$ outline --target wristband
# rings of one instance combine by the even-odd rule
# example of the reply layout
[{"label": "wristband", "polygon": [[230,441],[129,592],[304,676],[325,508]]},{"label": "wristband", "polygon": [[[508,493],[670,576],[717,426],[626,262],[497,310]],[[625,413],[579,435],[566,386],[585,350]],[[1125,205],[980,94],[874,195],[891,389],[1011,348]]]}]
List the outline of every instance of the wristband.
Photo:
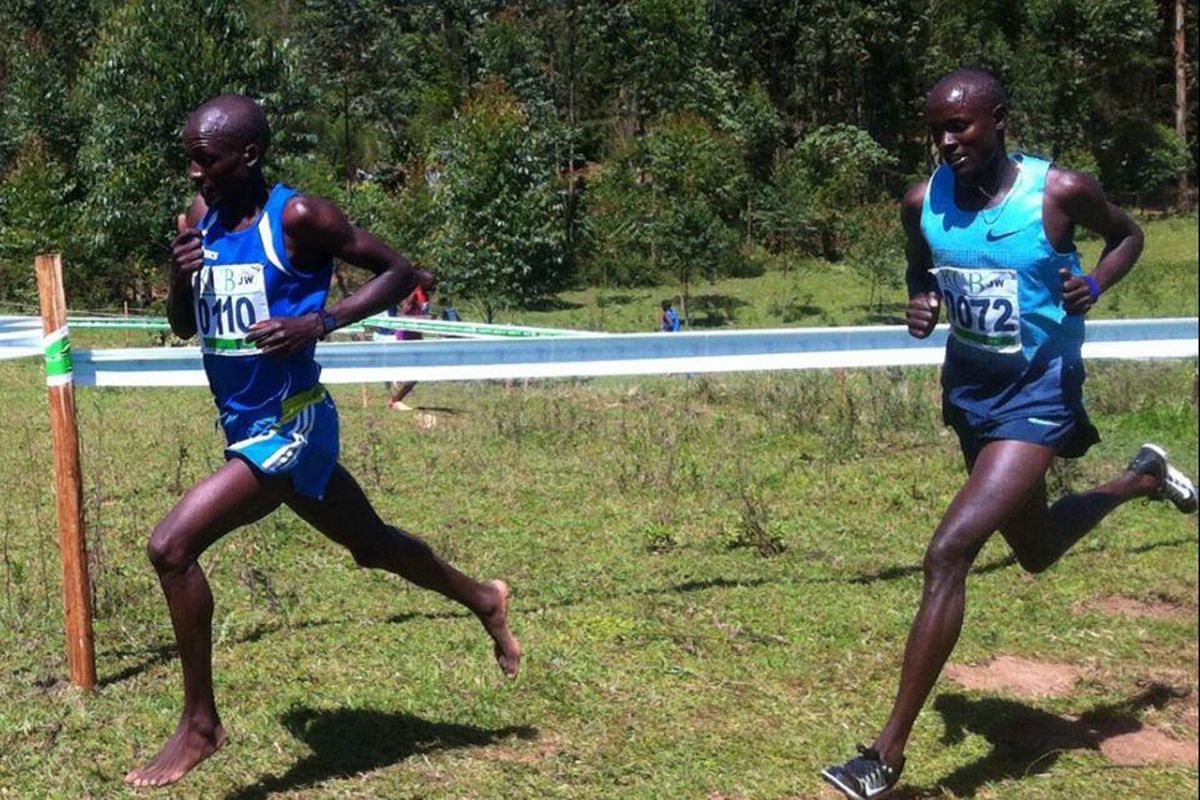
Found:
[{"label": "wristband", "polygon": [[1097,301],[1101,296],[1102,290],[1097,279],[1093,275],[1084,273],[1081,277],[1088,287],[1093,302]]},{"label": "wristband", "polygon": [[324,340],[326,336],[338,327],[336,319],[333,314],[323,309],[318,312],[322,326],[322,333],[318,339]]}]

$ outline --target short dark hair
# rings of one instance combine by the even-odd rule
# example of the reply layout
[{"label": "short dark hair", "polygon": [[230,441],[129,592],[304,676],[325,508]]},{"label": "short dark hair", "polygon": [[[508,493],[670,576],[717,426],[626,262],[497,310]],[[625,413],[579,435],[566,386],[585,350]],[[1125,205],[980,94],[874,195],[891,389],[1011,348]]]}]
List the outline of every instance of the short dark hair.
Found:
[{"label": "short dark hair", "polygon": [[960,86],[967,90],[968,94],[981,96],[992,109],[998,105],[1008,106],[1007,94],[1003,82],[997,73],[989,68],[981,66],[965,66],[954,70],[938,80],[930,90],[929,95],[948,86]]}]

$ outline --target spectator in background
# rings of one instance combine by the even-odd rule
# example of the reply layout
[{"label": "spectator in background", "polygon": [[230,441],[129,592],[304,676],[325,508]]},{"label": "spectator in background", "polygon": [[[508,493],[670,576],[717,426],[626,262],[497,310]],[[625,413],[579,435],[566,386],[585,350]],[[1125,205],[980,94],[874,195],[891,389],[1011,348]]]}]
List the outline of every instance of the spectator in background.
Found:
[{"label": "spectator in background", "polygon": [[660,328],[662,332],[678,332],[681,328],[681,323],[679,315],[673,306],[673,300],[667,299],[661,302],[662,312],[660,316]]},{"label": "spectator in background", "polygon": [[[426,290],[419,285],[399,304],[399,316],[428,318],[430,314],[430,302]],[[415,380],[405,382],[389,382],[389,409],[401,411],[412,411],[413,407],[403,402],[405,397],[409,394],[416,385]],[[410,341],[423,339],[422,333],[416,331],[400,329],[396,334],[396,338]],[[431,285],[429,292],[433,291],[435,287]],[[389,315],[393,315],[389,309]]]}]

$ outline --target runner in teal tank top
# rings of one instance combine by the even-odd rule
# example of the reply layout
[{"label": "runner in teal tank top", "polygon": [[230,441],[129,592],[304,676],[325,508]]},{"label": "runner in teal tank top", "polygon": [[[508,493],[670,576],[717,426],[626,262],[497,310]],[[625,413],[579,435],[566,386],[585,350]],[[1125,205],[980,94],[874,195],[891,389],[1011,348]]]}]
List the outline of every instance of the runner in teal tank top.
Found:
[{"label": "runner in teal tank top", "polygon": [[[1137,497],[1161,498],[1190,514],[1197,510],[1196,486],[1169,463],[1161,446],[1145,444],[1118,477],[1098,488],[1048,504],[1045,477],[1055,455],[1080,456],[1097,438],[1082,405],[1083,364],[1080,357],[1084,316],[1132,267],[1142,248],[1142,233],[1129,216],[1108,202],[1096,181],[1086,174],[1060,169],[1040,159],[1006,153],[1007,103],[1002,83],[986,69],[961,69],[940,80],[926,98],[925,116],[942,162],[930,180],[908,189],[900,211],[907,237],[909,334],[922,339],[931,333],[944,306],[952,329],[943,370],[943,416],[958,434],[969,475],[936,528],[924,558],[924,586],[920,607],[909,634],[897,694],[885,725],[870,747],[859,747],[859,755],[822,770],[822,777],[848,797],[866,799],[887,795],[900,780],[909,733],[959,636],[964,612],[966,575],[984,543],[999,530],[1024,569],[1035,573],[1046,569],[1120,504]],[[1097,233],[1106,245],[1091,273],[1084,273],[1073,241],[1077,224]]]},{"label": "runner in teal tank top", "polygon": [[1012,186],[993,209],[965,210],[955,201],[956,177],[952,167],[942,164],[929,181],[921,208],[920,233],[928,248],[938,292],[952,330],[943,373],[945,422],[959,431],[968,459],[973,460],[984,442],[997,439],[1013,439],[1055,447],[1064,456],[1079,457],[1099,439],[1084,410],[1082,400],[1084,373],[1081,351],[1084,336],[1083,315],[1064,308],[1061,273],[1077,280],[1083,274],[1077,250],[1059,251],[1047,238],[1043,216],[1046,183],[1052,167],[1048,161],[1019,154],[1011,156],[1006,167],[1015,171]]},{"label": "runner in teal tank top", "polygon": [[[320,384],[314,346],[329,332],[387,308],[421,284],[431,286],[433,279],[372,234],[351,224],[333,203],[280,186],[268,190],[261,170],[270,135],[265,115],[249,97],[221,96],[202,105],[187,118],[182,139],[190,159],[189,174],[199,189],[173,243],[167,307],[171,329],[183,339],[199,335],[207,375],[228,441],[225,464],[189,490],[151,532],[148,551],[168,604],[183,669],[184,705],[176,731],[147,765],[130,771],[124,779],[134,787],[161,786],[176,781],[225,744],[226,735],[215,706],[211,662],[213,597],[197,559],[210,545],[235,528],[256,521],[284,503],[323,534],[348,549],[359,565],[387,570],[463,604],[483,623],[499,667],[511,678],[518,670],[522,648],[507,626],[509,587],[502,581],[481,582],[461,573],[434,553],[422,540],[381,520],[352,476],[337,461],[338,417],[332,399]],[[334,258],[374,273],[372,280],[328,309],[324,307]]]}]

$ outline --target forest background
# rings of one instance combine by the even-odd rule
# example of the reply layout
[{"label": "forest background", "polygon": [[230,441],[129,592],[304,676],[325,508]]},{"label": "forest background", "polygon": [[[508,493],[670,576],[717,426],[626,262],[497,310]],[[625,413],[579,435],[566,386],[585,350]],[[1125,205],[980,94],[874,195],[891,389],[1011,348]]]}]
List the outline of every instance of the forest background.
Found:
[{"label": "forest background", "polygon": [[357,221],[440,273],[443,298],[464,303],[489,319],[500,310],[551,308],[564,288],[666,285],[686,298],[695,281],[760,274],[810,257],[848,261],[872,288],[898,287],[904,261],[894,202],[907,183],[927,174],[935,162],[921,118],[923,94],[936,78],[960,64],[989,65],[1007,81],[1013,118],[1009,145],[1096,174],[1117,201],[1136,208],[1195,209],[1197,5],[1176,0],[523,0],[232,2],[224,0],[0,0],[0,311],[32,312],[37,303],[30,260],[37,251],[63,251],[72,308],[162,311],[165,246],[191,193],[179,134],[186,112],[211,95],[238,91],[262,100],[274,127],[269,176],[335,199]]}]

